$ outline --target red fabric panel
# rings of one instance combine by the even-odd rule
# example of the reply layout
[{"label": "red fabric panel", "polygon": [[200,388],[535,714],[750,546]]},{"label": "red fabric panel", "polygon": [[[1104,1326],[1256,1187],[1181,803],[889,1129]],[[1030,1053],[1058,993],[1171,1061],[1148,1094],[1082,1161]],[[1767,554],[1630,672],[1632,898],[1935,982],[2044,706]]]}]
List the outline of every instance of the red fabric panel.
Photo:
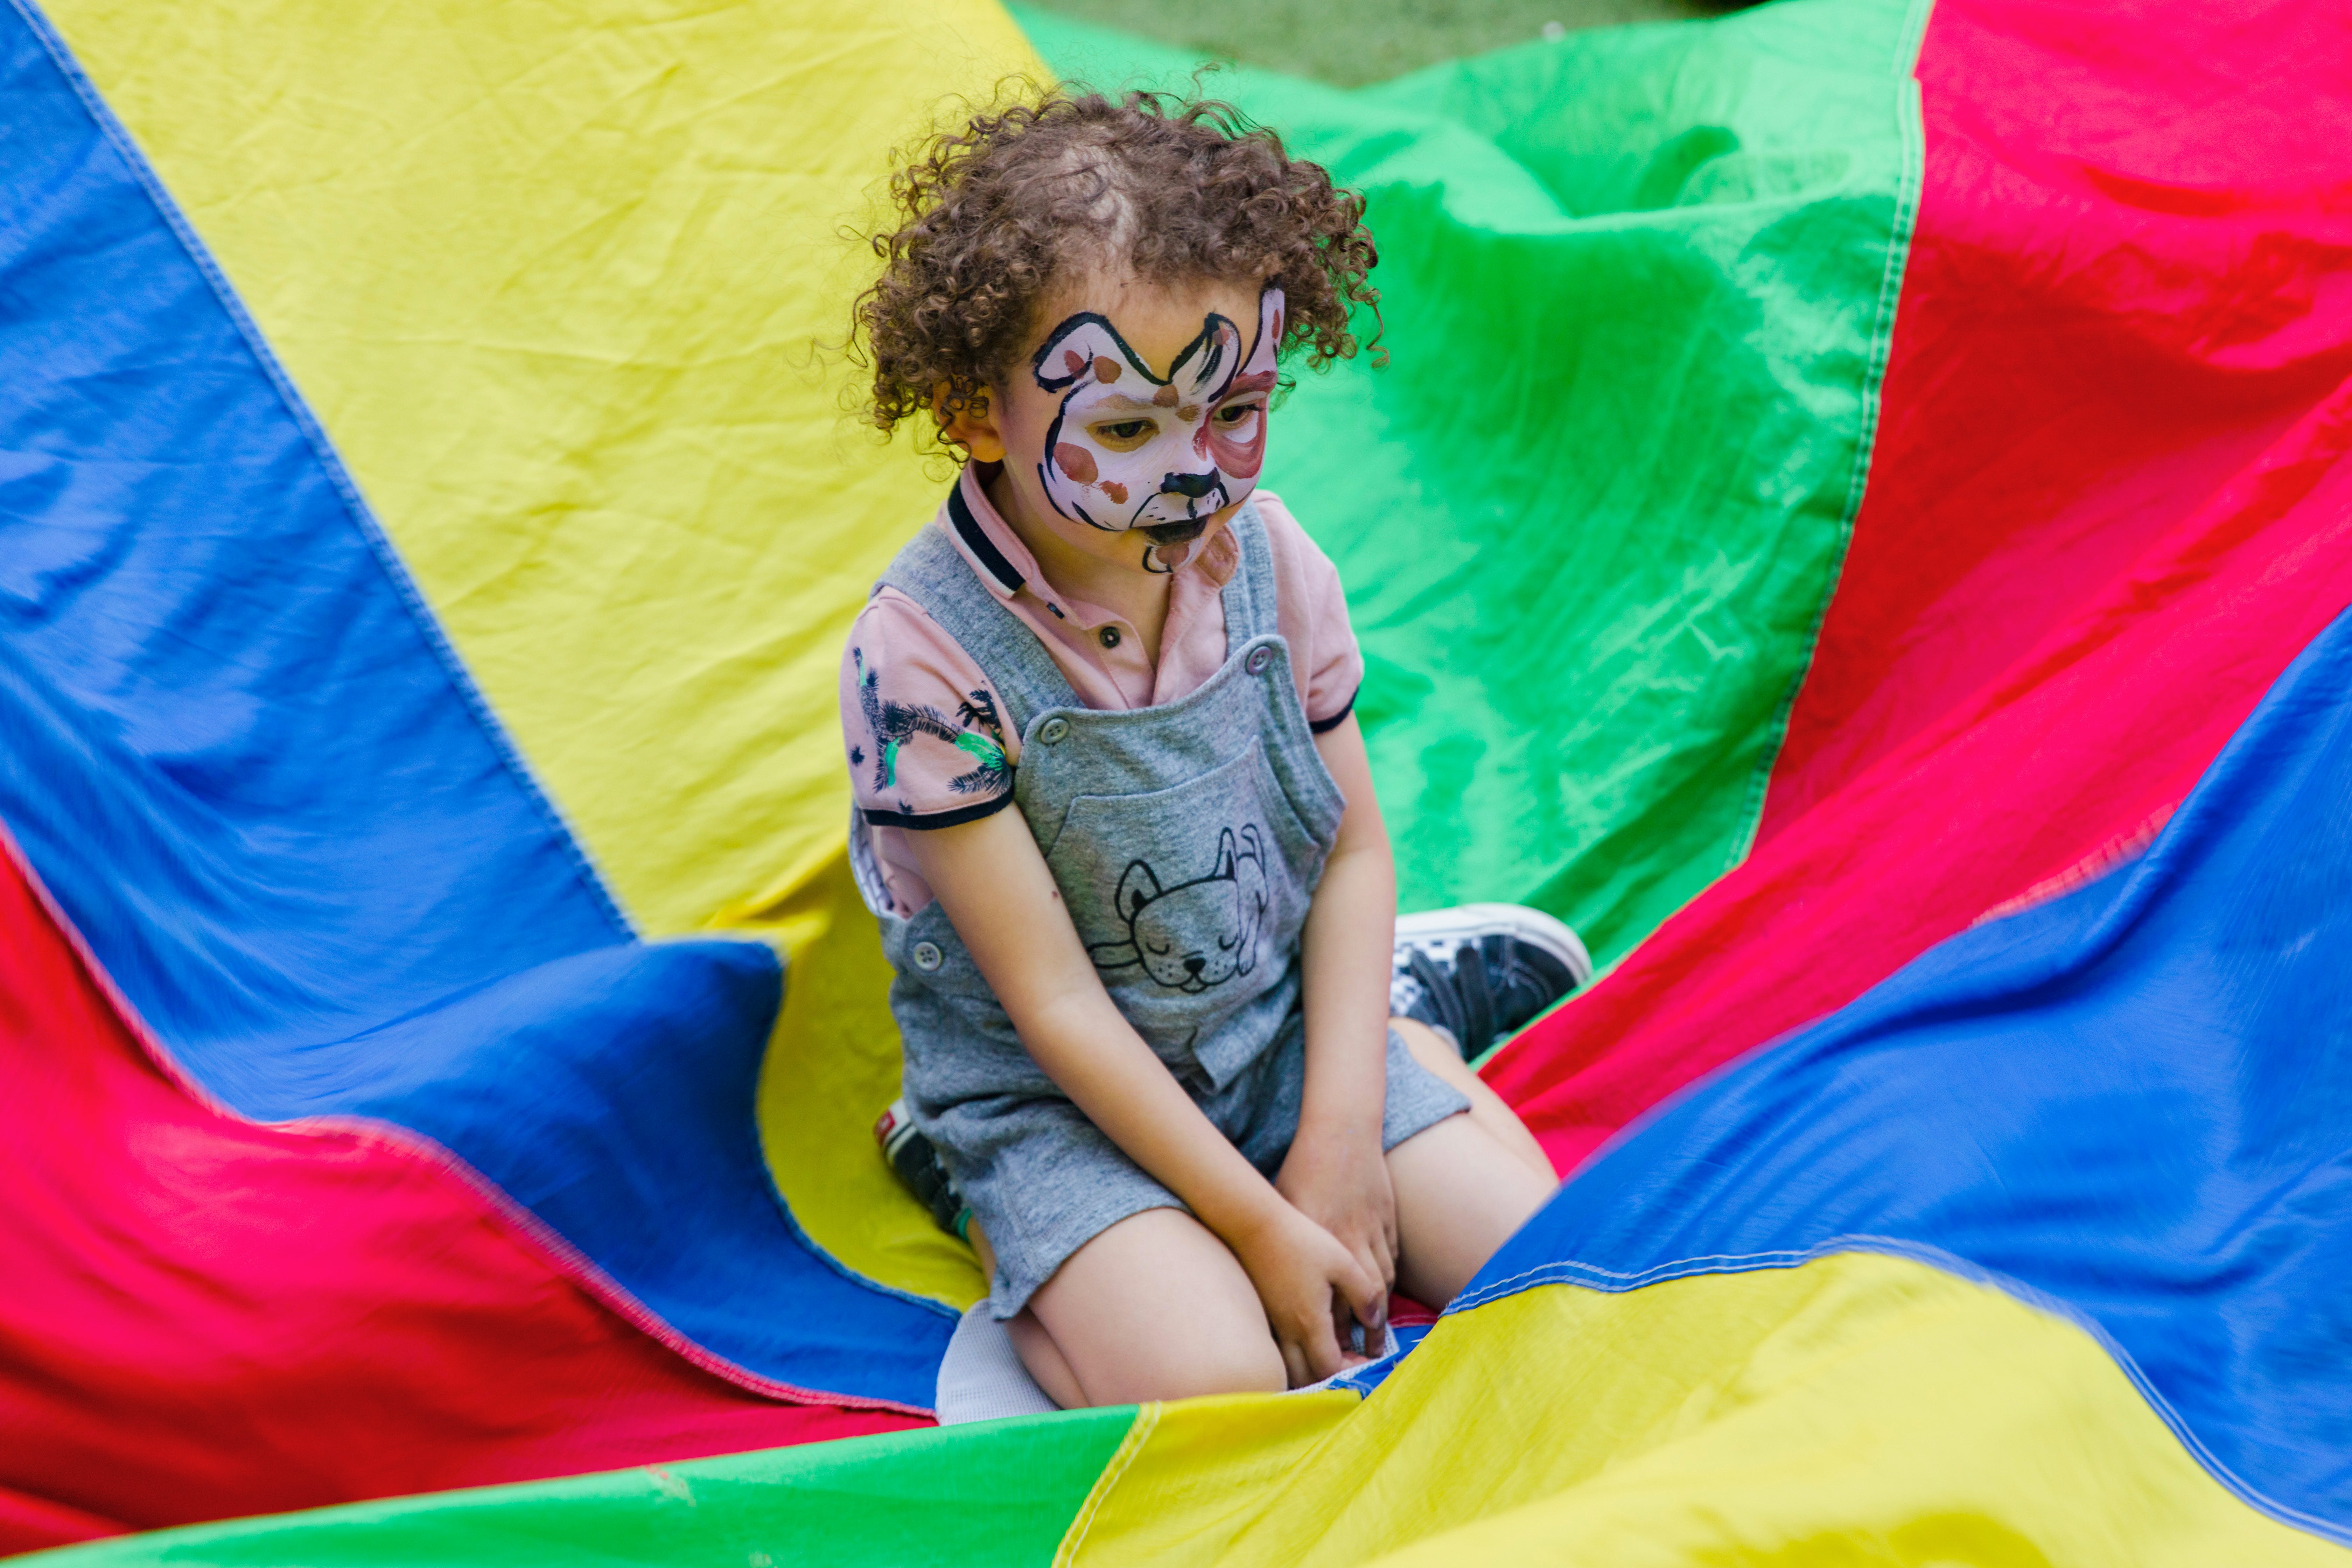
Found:
[{"label": "red fabric panel", "polygon": [[152,1064],[9,857],[0,854],[0,1103],[9,1110],[0,1175],[0,1552],[100,1533],[770,1447],[926,1424],[904,1416],[777,1404],[696,1370],[596,1301],[456,1174],[413,1150],[349,1129],[257,1128],[199,1107]]},{"label": "red fabric panel", "polygon": [[1768,839],[1978,690],[2215,496],[2347,374],[2346,209],[2352,201],[2352,42],[2340,12],[2286,0],[2258,5],[1959,1],[1937,5],[1918,67],[1927,111],[1927,181],[1897,314],[1873,471],[1844,567],[1771,780],[1759,837]]},{"label": "red fabric panel", "polygon": [[1752,857],[1674,919],[1589,994],[1528,1032],[1488,1072],[1567,1170],[1629,1120],[1693,1078],[1846,1002],[1991,907],[2131,837],[2182,795],[2284,666],[2352,597],[2352,92],[2338,20],[2301,6],[1938,0],[1919,63],[1928,142],[1921,210],[1898,313],[1869,491]]}]

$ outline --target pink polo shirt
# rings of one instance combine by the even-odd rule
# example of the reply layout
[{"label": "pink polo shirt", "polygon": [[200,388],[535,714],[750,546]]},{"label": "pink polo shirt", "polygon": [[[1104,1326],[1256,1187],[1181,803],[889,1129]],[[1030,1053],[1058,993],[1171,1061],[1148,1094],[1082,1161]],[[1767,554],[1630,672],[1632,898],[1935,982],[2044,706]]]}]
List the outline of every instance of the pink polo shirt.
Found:
[{"label": "pink polo shirt", "polygon": [[[841,669],[841,710],[855,802],[868,826],[878,870],[897,913],[910,917],[933,900],[906,842],[908,832],[973,820],[1010,805],[1020,738],[1000,723],[997,696],[981,668],[919,604],[893,588],[877,592],[854,624]],[[1129,710],[1173,702],[1201,687],[1225,661],[1227,639],[1221,590],[1239,564],[1240,545],[1222,525],[1194,542],[1172,574],[1159,661],[1153,664],[1133,626],[1106,609],[1060,593],[986,497],[979,465],[968,465],[957,482],[961,509],[944,503],[931,525],[947,534],[981,582],[1039,638],[1083,704],[1096,710]],[[1261,489],[1254,496],[1270,543],[1280,632],[1286,641],[1306,715],[1318,732],[1337,726],[1352,708],[1364,669],[1336,570],[1273,493]]]}]

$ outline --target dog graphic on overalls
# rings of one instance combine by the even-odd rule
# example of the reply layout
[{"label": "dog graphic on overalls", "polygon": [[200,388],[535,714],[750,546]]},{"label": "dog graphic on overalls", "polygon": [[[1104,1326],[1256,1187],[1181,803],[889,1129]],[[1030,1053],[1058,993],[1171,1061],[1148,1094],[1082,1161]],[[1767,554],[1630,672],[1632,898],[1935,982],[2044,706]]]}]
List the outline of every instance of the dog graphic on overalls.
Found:
[{"label": "dog graphic on overalls", "polygon": [[1150,863],[1139,858],[1128,865],[1117,890],[1116,906],[1129,926],[1129,941],[1094,945],[1088,950],[1097,966],[1109,971],[1140,963],[1156,984],[1194,994],[1254,969],[1269,899],[1260,833],[1255,824],[1222,831],[1215,867],[1206,877],[1165,889]]}]

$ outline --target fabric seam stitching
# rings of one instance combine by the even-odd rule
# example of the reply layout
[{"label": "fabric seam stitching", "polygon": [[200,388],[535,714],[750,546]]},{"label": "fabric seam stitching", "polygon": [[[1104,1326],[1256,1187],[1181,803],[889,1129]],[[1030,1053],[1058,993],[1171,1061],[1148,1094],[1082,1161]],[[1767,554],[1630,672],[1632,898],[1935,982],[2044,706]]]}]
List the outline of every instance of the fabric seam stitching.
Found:
[{"label": "fabric seam stitching", "polygon": [[1121,1444],[1091,1490],[1054,1562],[1054,1568],[1071,1568],[1101,1508],[1141,1451],[1157,1426],[1164,1405],[1156,1401],[1142,1405]]},{"label": "fabric seam stitching", "polygon": [[1608,1294],[1629,1294],[1643,1288],[1683,1279],[1794,1268],[1839,1255],[1874,1254],[1912,1261],[1992,1290],[2074,1327],[2102,1349],[2196,1463],[2242,1502],[2280,1521],[2337,1543],[2352,1545],[2352,1530],[2273,1500],[2236,1474],[2208,1447],[2154,1384],[2132,1355],[2108,1334],[2101,1323],[2069,1301],[1927,1244],[1870,1235],[1850,1235],[1826,1239],[1807,1248],[1685,1258],[1631,1274],[1566,1259],[1523,1271],[1457,1299],[1442,1316],[1452,1316],[1547,1285],[1576,1287]]},{"label": "fabric seam stitching", "polygon": [[314,416],[231,284],[139,147],[80,67],[60,32],[37,9],[37,0],[9,0],[90,115],[101,135],[117,153],[222,309],[337,494],[346,516],[488,743],[562,844],[586,891],[625,941],[640,934],[597,869],[584,844],[541,784],[482,694]]},{"label": "fabric seam stitching", "polygon": [[671,1325],[542,1219],[446,1145],[414,1129],[381,1118],[355,1115],[322,1115],[271,1121],[247,1116],[210,1091],[177,1061],[120,989],[31,863],[5,821],[0,821],[0,851],[16,868],[95,987],[152,1065],[202,1109],[233,1123],[310,1138],[341,1133],[360,1142],[380,1145],[438,1175],[453,1178],[520,1234],[516,1239],[557,1275],[575,1284],[601,1305],[691,1365],[748,1391],[786,1402],[929,1415],[927,1407],[815,1389],[763,1376],[711,1352]]},{"label": "fabric seam stitching", "polygon": [[1774,770],[1785,743],[1792,712],[1819,656],[1821,636],[1835,597],[1865,493],[1883,409],[1885,375],[1891,361],[1892,337],[1925,184],[1925,140],[1921,97],[1916,79],[1917,60],[1933,0],[1910,0],[1898,50],[1895,116],[1902,163],[1893,194],[1895,207],[1874,317],[1870,360],[1864,374],[1862,415],[1833,558],[1807,633],[1805,658],[1781,698],[1767,732],[1774,738],[1752,767],[1742,809],[1744,827],[1717,877],[1743,864],[1754,847]]}]

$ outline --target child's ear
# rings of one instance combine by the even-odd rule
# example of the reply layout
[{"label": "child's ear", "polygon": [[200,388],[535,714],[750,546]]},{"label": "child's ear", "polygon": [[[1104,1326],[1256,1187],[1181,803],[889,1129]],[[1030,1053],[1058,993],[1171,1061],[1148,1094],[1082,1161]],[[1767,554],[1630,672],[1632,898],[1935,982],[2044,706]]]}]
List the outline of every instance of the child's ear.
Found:
[{"label": "child's ear", "polygon": [[963,449],[972,460],[991,463],[1003,462],[1006,449],[1005,442],[992,417],[993,401],[992,390],[984,385],[975,389],[969,401],[950,413],[948,408],[950,388],[944,382],[935,391],[932,407],[944,440]]}]

